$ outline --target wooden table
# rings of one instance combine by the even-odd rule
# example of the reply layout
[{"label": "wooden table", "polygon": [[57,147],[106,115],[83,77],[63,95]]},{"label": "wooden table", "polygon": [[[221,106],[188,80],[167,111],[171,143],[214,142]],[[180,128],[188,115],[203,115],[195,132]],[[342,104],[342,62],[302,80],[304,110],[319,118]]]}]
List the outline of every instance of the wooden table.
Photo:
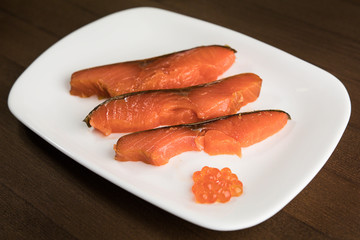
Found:
[{"label": "wooden table", "polygon": [[[1,0],[0,5],[0,44],[1,118],[0,156],[1,161],[0,176],[0,239],[278,239],[360,239],[360,53],[360,3],[354,0],[302,1],[241,1],[237,0],[205,1],[115,0],[56,0],[52,1],[36,0],[25,1],[15,0]],[[348,90],[352,104],[352,115],[348,126],[338,146],[326,164],[306,188],[282,210],[268,220],[256,226],[239,231],[219,232],[199,227],[172,215],[125,191],[85,168],[57,150],[18,121],[8,110],[7,99],[11,87],[20,74],[44,51],[60,39],[80,27],[110,13],[138,6],[151,6],[165,9],[214,23],[248,35],[290,53],[327,71],[339,78]]]}]

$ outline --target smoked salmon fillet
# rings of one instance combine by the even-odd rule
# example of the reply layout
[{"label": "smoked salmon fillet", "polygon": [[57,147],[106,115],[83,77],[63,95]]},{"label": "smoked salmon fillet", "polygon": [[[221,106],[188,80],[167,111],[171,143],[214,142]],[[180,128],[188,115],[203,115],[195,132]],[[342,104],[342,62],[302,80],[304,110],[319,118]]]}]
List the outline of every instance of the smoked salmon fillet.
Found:
[{"label": "smoked salmon fillet", "polygon": [[168,163],[169,159],[181,153],[188,151],[204,151],[210,155],[227,154],[235,154],[241,157],[241,148],[250,146],[271,136],[281,130],[287,123],[291,116],[282,110],[265,110],[245,113],[240,113],[221,117],[199,123],[187,124],[172,126],[132,133],[121,137],[114,146],[115,154],[115,159],[119,161],[139,161],[158,166]]},{"label": "smoked salmon fillet", "polygon": [[255,74],[250,73],[240,74],[210,83],[186,88],[166,90],[154,90],[122,95],[111,98],[101,104],[88,114],[84,120],[89,127],[93,127],[106,135],[113,133],[123,133],[139,131],[155,128],[161,126],[182,124],[196,122],[231,114],[238,112],[240,108],[248,103],[256,100],[259,96],[262,82],[261,78]]},{"label": "smoked salmon fillet", "polygon": [[126,93],[157,89],[165,89],[182,88],[214,81],[229,68],[235,62],[235,50],[227,46],[212,45],[210,46],[202,46],[186,50],[148,59],[124,62],[95,67],[78,71],[72,74],[70,84],[71,85],[70,94],[82,97],[88,97],[96,94],[100,98],[112,97]]}]

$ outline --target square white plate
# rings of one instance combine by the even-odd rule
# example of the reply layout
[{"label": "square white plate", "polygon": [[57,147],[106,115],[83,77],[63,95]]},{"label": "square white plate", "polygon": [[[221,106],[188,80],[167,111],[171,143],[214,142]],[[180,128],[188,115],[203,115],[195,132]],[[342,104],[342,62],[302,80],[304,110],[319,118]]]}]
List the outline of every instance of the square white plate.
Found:
[{"label": "square white plate", "polygon": [[[124,189],[171,213],[198,225],[215,230],[233,230],[246,228],[257,224],[267,219],[280,210],[306,186],[322,167],[331,155],[342,135],[349,120],[351,107],[348,93],[340,81],[330,74],[312,65],[282,51],[237,32],[206,22],[160,9],[144,7],[126,10],[112,14],[85,26],[67,36],[55,44],[34,61],[15,83],[9,95],[8,104],[11,111],[21,122],[61,151],[89,169]],[[243,149],[243,157],[229,156],[221,156],[211,157],[201,152],[187,152],[175,157],[166,166],[156,167],[139,162],[118,162],[114,160],[113,145],[121,134],[105,137],[89,128],[82,121],[89,111],[100,102],[95,97],[84,99],[69,95],[70,77],[73,72],[84,68],[117,62],[147,58],[202,45],[229,44],[238,51],[236,63],[222,76],[228,76],[244,72],[254,72],[264,79],[259,100],[247,106],[240,111],[271,109],[281,109],[287,111],[292,118],[284,129],[270,138],[256,145]],[[203,205],[195,203],[191,190],[192,182],[192,173],[206,165],[219,168],[228,167],[237,174],[244,185],[244,194],[224,204]]]}]

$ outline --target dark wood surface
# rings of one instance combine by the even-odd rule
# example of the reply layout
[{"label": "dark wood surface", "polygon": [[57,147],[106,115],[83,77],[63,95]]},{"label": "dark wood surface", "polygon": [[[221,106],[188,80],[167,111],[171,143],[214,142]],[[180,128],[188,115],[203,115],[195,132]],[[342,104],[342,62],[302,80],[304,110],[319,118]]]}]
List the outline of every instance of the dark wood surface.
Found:
[{"label": "dark wood surface", "polygon": [[[231,0],[213,1],[111,0],[56,0],[52,1],[36,0],[25,1],[11,0],[1,0],[0,5],[0,73],[1,89],[0,184],[0,239],[360,239],[360,77],[360,2],[356,0],[302,1]],[[18,121],[8,110],[7,99],[11,87],[20,74],[44,51],[60,39],[80,27],[110,13],[138,6],[149,6],[162,8],[214,23],[248,35],[281,49],[324,69],[339,78],[348,90],[352,104],[352,115],[348,126],[338,146],[326,164],[305,189],[283,209],[271,218],[256,226],[241,231],[220,232],[201,228],[172,215],[123,190],[88,170],[57,150]]]}]

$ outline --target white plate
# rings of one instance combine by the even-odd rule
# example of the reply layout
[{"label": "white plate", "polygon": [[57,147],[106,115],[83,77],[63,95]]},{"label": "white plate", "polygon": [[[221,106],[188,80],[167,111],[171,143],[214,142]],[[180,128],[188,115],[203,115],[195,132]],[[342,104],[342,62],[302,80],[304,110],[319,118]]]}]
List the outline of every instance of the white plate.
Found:
[{"label": "white plate", "polygon": [[[198,225],[215,230],[233,230],[246,228],[257,224],[267,219],[280,210],[304,188],[323,166],[334,150],[345,129],[350,117],[350,100],[346,90],[340,81],[330,74],[308,63],[275,48],[237,32],[199,20],[167,11],[153,8],[135,8],[112,14],[85,26],[67,36],[43,53],[16,81],[9,95],[8,104],[11,111],[21,122],[61,151],[89,169],[130,192],[171,213]],[[69,95],[69,83],[71,74],[79,69],[116,62],[141,59],[199,46],[212,44],[229,45],[238,51],[236,63],[223,76],[227,76],[243,72],[253,72],[263,77],[263,85],[259,99],[241,110],[282,109],[291,114],[292,119],[283,130],[274,136],[256,145],[243,149],[243,157],[229,156],[212,157],[200,152],[188,152],[175,157],[166,166],[156,167],[137,162],[118,162],[114,160],[113,146],[120,134],[104,137],[86,126],[82,121],[89,111],[100,102],[95,97],[84,99]],[[219,168],[230,167],[244,184],[244,194],[225,204],[202,205],[195,203],[191,190],[193,172],[199,170],[206,165]]]}]

